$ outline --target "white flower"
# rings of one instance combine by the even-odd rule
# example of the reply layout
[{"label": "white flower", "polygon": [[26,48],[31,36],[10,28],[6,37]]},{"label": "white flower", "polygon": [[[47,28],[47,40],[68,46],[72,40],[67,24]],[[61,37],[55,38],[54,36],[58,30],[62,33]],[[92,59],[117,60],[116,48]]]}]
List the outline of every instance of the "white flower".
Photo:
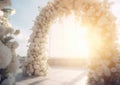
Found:
[{"label": "white flower", "polygon": [[8,28],[6,28],[6,34],[10,33],[11,35],[14,31],[14,29],[10,27]]},{"label": "white flower", "polygon": [[111,70],[111,72],[116,72],[118,70],[114,67],[112,67]]},{"label": "white flower", "polygon": [[39,67],[39,66],[35,61],[34,68],[34,69],[38,69]]},{"label": "white flower", "polygon": [[116,68],[120,70],[120,64],[116,64]]},{"label": "white flower", "polygon": [[102,65],[104,75],[109,77],[110,75],[111,77],[111,73],[109,67],[108,67],[104,65],[103,67]]},{"label": "white flower", "polygon": [[46,74],[47,73],[42,71],[38,74],[40,74],[40,76],[45,76]]},{"label": "white flower", "polygon": [[8,33],[12,34],[14,30],[12,28],[8,28],[1,26],[0,27],[0,36],[7,35]]},{"label": "white flower", "polygon": [[39,70],[35,70],[35,74],[36,76],[41,75]]},{"label": "white flower", "polygon": [[0,11],[0,17],[4,15],[3,11]]},{"label": "white flower", "polygon": [[11,50],[0,41],[0,68],[6,68],[8,66],[11,61],[12,56],[11,55]]},{"label": "white flower", "polygon": [[112,61],[117,63],[118,61],[119,63],[120,59],[119,57],[114,57],[112,60]]}]

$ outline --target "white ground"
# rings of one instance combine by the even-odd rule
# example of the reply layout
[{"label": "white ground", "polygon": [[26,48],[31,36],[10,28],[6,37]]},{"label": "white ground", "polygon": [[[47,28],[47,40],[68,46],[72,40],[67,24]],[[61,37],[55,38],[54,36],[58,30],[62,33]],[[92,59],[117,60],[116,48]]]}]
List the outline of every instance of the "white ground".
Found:
[{"label": "white ground", "polygon": [[17,77],[17,85],[86,85],[87,79],[86,74],[87,76],[87,74],[86,70],[85,70],[78,68],[69,68],[61,67],[63,68],[57,67],[53,67],[49,69],[49,72],[47,76],[45,77],[32,77],[30,78],[22,76],[21,72],[20,71]]}]

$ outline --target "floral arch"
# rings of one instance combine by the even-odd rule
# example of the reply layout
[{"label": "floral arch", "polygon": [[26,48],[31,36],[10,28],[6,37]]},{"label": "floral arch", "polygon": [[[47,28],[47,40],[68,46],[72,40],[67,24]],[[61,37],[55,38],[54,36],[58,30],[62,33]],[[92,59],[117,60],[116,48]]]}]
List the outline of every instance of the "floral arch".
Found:
[{"label": "floral arch", "polygon": [[[75,15],[77,20],[82,22],[80,22],[83,26],[87,26],[88,28],[89,29],[100,36],[99,38],[101,42],[101,45],[100,43],[99,48],[94,48],[96,52],[95,51],[95,55],[90,58],[90,63],[89,67],[90,71],[88,73],[89,81],[90,85],[109,85],[111,84],[106,84],[107,82],[111,82],[116,79],[113,79],[113,75],[116,78],[120,77],[120,75],[117,75],[119,72],[120,67],[118,53],[116,41],[117,39],[117,32],[116,34],[117,29],[116,24],[116,20],[113,14],[111,13],[110,8],[110,3],[106,0],[61,0],[54,0],[53,2],[49,2],[41,11],[39,15],[37,16],[33,27],[32,30],[33,31],[30,37],[29,41],[30,43],[28,51],[28,55],[27,63],[24,70],[25,74],[29,75],[30,76],[34,75],[37,76],[39,75],[42,76],[47,74],[47,63],[46,46],[45,48],[46,42],[46,38],[48,34],[49,30],[49,29],[51,25],[55,19],[63,16],[67,16],[72,12],[74,12]],[[98,39],[95,40],[95,41],[96,42]]]}]

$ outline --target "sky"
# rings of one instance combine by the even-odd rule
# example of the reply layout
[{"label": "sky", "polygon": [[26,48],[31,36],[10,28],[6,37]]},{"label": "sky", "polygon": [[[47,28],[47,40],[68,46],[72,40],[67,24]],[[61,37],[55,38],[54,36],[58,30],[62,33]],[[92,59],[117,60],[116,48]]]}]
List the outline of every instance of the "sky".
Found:
[{"label": "sky", "polygon": [[14,28],[15,29],[20,29],[21,32],[20,35],[16,36],[16,40],[18,41],[19,45],[18,50],[17,48],[17,53],[22,56],[26,56],[27,55],[27,51],[28,47],[27,49],[28,41],[29,37],[32,31],[30,30],[32,27],[36,16],[38,15],[39,11],[38,7],[42,7],[46,4],[48,0],[29,0],[29,3],[28,0],[11,0],[12,2],[12,9],[13,7],[16,11],[16,13],[12,16],[10,16],[10,22]]},{"label": "sky", "polygon": [[[27,49],[28,41],[29,37],[32,31],[30,29],[32,28],[35,18],[39,13],[39,11],[38,7],[42,8],[43,7],[47,4],[48,1],[51,1],[49,0],[28,0],[30,1],[26,0],[12,0],[12,9],[13,7],[16,11],[15,15],[11,16],[10,17],[10,21],[12,25],[15,29],[20,29],[21,31],[20,35],[16,36],[16,40],[18,41],[19,45],[18,49],[17,50],[17,54],[22,55],[20,56],[25,56],[27,55],[27,51],[28,47]],[[65,29],[60,29],[60,24],[55,24],[58,26],[54,26],[51,28],[55,30],[53,31],[51,31],[50,38],[50,43],[51,43],[49,47],[50,47],[49,51],[50,55],[55,56],[63,54],[66,56],[69,56],[74,54],[67,55],[70,53],[66,54],[64,53],[68,52],[62,49],[69,49],[67,45],[67,44],[66,45],[66,47],[63,47],[63,43],[64,44],[62,40],[63,40],[64,37],[64,40],[68,39],[70,39],[69,38],[62,35],[66,34],[70,35],[68,34],[74,30],[69,30],[69,32],[64,30]],[[112,10],[114,14],[118,19],[119,21],[120,19],[120,0],[115,0],[115,4],[113,5]],[[70,40],[69,40],[66,43],[69,41],[70,43]],[[58,28],[55,27],[59,26],[58,27]],[[58,37],[53,37],[56,36]],[[72,49],[71,52],[73,51]],[[71,43],[70,45],[72,45]],[[69,33],[66,33],[67,32]],[[56,41],[57,40],[59,41]],[[58,51],[55,51],[56,50]]]}]

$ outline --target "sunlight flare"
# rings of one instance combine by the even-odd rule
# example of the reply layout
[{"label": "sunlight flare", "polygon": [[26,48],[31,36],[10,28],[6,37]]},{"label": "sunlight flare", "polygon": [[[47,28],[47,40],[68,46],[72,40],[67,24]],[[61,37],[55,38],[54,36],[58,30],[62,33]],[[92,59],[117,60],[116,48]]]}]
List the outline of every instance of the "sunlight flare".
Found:
[{"label": "sunlight flare", "polygon": [[[58,56],[58,54],[56,53],[60,52],[62,53],[59,53],[59,56],[66,57],[73,57],[88,58],[90,55],[91,57],[91,50],[92,52],[91,45],[89,34],[90,30],[88,28],[84,27],[79,23],[81,22],[77,22],[75,19],[75,16],[73,12],[72,14],[66,17],[63,17],[59,19],[56,19],[56,21],[51,27],[51,32],[53,32],[53,35],[51,37],[55,36],[58,35],[59,33],[56,33],[56,35],[55,34],[55,32],[59,31],[58,30],[61,32],[60,36],[61,34],[61,38],[59,35],[60,40],[59,38],[59,42],[54,40],[51,38],[50,51],[51,56]],[[61,45],[61,44],[58,45],[61,47],[63,47],[62,51],[61,49],[55,50],[57,49],[53,49],[55,48],[55,44],[57,43],[63,43],[63,42],[65,43]],[[57,30],[58,31],[54,31],[56,30]],[[56,46],[58,46],[57,44]],[[62,30],[64,31],[61,31]]]}]

